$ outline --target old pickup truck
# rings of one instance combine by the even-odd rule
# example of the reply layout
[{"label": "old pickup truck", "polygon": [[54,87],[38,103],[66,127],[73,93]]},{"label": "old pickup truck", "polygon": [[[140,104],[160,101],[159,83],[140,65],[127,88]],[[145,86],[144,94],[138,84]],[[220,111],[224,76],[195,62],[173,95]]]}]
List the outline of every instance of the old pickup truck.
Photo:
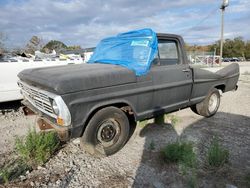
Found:
[{"label": "old pickup truck", "polygon": [[220,97],[222,93],[237,89],[237,84],[239,76],[239,64],[232,64],[214,73],[203,69],[191,67],[188,62],[182,37],[177,35],[156,33],[149,28],[120,34],[116,36],[103,39],[97,46],[93,55],[87,64],[74,65],[29,69],[20,72],[18,84],[24,97],[23,103],[27,107],[23,109],[26,114],[38,114],[38,124],[41,129],[55,129],[62,140],[80,137],[82,147],[89,153],[97,155],[110,155],[120,150],[128,140],[133,122],[152,118],[162,114],[171,112],[189,107],[196,113],[202,116],[211,117],[217,112],[220,104]]}]

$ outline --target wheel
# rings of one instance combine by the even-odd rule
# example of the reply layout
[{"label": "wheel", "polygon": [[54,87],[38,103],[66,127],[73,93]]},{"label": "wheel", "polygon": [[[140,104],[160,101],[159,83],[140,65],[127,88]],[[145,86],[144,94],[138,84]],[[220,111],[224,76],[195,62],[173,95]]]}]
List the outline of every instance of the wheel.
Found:
[{"label": "wheel", "polygon": [[219,91],[215,88],[213,88],[206,97],[203,101],[195,105],[190,107],[192,111],[198,114],[206,117],[210,117],[214,115],[217,111],[219,107],[220,103],[220,95]]},{"label": "wheel", "polygon": [[81,139],[81,145],[84,150],[93,155],[98,156],[106,156],[111,155],[115,153],[121,149],[125,144],[128,139],[130,127],[128,118],[124,112],[118,108],[114,107],[107,107],[100,110],[92,117],[87,126]]}]

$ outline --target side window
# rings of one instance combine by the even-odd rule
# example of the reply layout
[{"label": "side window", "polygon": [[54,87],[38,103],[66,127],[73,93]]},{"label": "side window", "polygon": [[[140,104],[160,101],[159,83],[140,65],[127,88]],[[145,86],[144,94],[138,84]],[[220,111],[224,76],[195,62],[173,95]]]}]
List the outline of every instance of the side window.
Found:
[{"label": "side window", "polygon": [[158,42],[158,46],[160,61],[160,65],[172,65],[179,64],[179,55],[178,50],[177,43],[176,41],[166,40],[159,40]]}]

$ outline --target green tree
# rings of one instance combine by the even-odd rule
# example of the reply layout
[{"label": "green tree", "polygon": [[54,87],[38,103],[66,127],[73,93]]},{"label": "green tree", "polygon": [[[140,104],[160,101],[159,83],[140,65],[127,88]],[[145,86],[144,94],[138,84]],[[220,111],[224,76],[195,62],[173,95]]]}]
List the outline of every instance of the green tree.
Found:
[{"label": "green tree", "polygon": [[46,52],[46,53],[50,52],[54,50],[57,52],[58,52],[64,49],[67,49],[67,47],[63,42],[55,40],[52,40],[48,42],[42,49],[42,51]]},{"label": "green tree", "polygon": [[236,37],[234,40],[235,45],[234,46],[234,53],[236,57],[245,57],[244,48],[245,50],[245,43],[243,39],[243,37]]},{"label": "green tree", "polygon": [[[242,37],[237,37],[233,39],[225,39],[223,46],[223,55],[224,59],[226,57],[232,58],[230,57],[245,57],[245,45],[244,41]],[[217,52],[216,54],[219,55],[220,53],[220,40],[219,40],[214,43],[215,44],[209,45],[209,50],[212,51],[213,51],[215,47]]]},{"label": "green tree", "polygon": [[233,53],[234,47],[234,41],[230,39],[226,39],[223,46],[223,57],[235,57]]},{"label": "green tree", "polygon": [[245,44],[242,37],[237,37],[233,39],[232,42],[232,57],[244,57],[244,52]]},{"label": "green tree", "polygon": [[245,44],[245,50],[244,48],[245,57],[246,59],[250,59],[250,41],[247,41]]}]

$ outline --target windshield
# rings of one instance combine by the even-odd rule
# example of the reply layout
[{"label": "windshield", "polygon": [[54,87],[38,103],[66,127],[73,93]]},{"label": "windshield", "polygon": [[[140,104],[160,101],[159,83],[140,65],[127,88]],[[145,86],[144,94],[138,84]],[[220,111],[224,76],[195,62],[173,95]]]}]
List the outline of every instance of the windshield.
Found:
[{"label": "windshield", "polygon": [[138,77],[145,74],[149,71],[151,63],[157,53],[157,37],[155,32],[150,29],[143,29],[141,30],[137,30],[125,33],[119,34],[116,36],[103,39],[97,46],[95,50],[88,63],[102,63],[120,65],[134,71]]}]

